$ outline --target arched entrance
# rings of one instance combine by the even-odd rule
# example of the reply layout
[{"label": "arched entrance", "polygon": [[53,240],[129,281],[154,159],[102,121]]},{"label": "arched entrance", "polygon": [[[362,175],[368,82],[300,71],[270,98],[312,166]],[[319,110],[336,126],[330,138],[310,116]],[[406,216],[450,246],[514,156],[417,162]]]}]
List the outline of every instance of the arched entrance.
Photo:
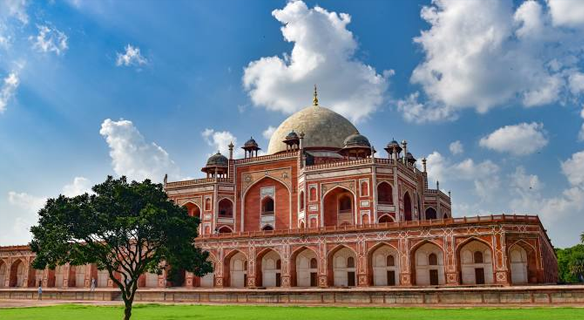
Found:
[{"label": "arched entrance", "polygon": [[4,261],[0,260],[0,288],[5,287],[5,283],[7,278],[8,278],[8,272],[6,264]]},{"label": "arched entrance", "polygon": [[372,271],[372,284],[375,286],[394,286],[399,284],[399,256],[397,251],[389,245],[384,244],[373,249],[369,255],[369,264],[371,267],[370,271]]},{"label": "arched entrance", "polygon": [[270,225],[272,229],[278,230],[283,229],[288,229],[290,226],[290,212],[291,196],[287,186],[280,182],[269,177],[265,177],[260,180],[249,188],[243,195],[242,217],[243,221],[243,231],[255,231],[262,230],[265,226]]},{"label": "arched entrance", "polygon": [[145,273],[145,287],[150,288],[156,288],[158,287],[158,283],[159,275],[155,273],[150,272],[146,272],[148,273]]},{"label": "arched entrance", "polygon": [[224,218],[232,218],[233,216],[233,204],[231,200],[225,198],[221,200],[220,200],[218,205],[219,213],[218,211],[218,216]]},{"label": "arched entrance", "polygon": [[191,202],[189,202],[183,205],[186,207],[189,216],[193,216],[196,217],[201,218],[201,211],[198,205],[195,204]]},{"label": "arched entrance", "polygon": [[426,220],[433,220],[437,219],[437,213],[435,209],[431,207],[427,209],[426,208],[425,215]]},{"label": "arched entrance", "polygon": [[256,286],[269,288],[270,287],[281,287],[281,259],[279,254],[273,250],[266,250],[258,255],[256,263]]},{"label": "arched entrance", "polygon": [[[200,278],[200,281],[199,286],[202,287],[214,287],[214,272],[211,272],[213,273],[208,273],[204,276]],[[217,263],[216,260],[212,259],[207,259],[212,263],[213,267],[213,270],[215,271],[217,267]]]},{"label": "arched entrance", "polygon": [[445,283],[444,268],[444,261],[442,249],[433,243],[427,242],[414,251],[414,258],[415,282],[416,285],[441,285]]},{"label": "arched entrance", "polygon": [[242,253],[238,252],[229,259],[229,274],[230,282],[229,286],[236,288],[242,288],[247,286],[247,276],[248,264],[246,256]]},{"label": "arched entrance", "polygon": [[408,192],[406,192],[403,199],[404,211],[404,220],[407,221],[412,221],[412,209],[411,200],[410,196]]},{"label": "arched entrance", "polygon": [[537,283],[537,264],[535,250],[529,245],[521,241],[511,246],[509,250],[509,259],[511,274],[511,282],[514,284],[518,284]]},{"label": "arched entrance", "polygon": [[351,192],[341,187],[337,187],[326,194],[323,201],[324,207],[324,226],[337,226],[354,225],[354,197]]},{"label": "arched entrance", "polygon": [[66,267],[64,265],[60,265],[55,268],[55,285],[53,285],[57,288],[61,288],[64,287],[65,271]]},{"label": "arched entrance", "polygon": [[81,266],[71,266],[72,270],[73,275],[74,273],[75,279],[75,287],[85,287],[86,266],[84,265]]},{"label": "arched entrance", "polygon": [[356,254],[350,249],[346,247],[341,247],[331,253],[329,259],[329,271],[332,276],[332,285],[339,287],[351,287],[356,285]]},{"label": "arched entrance", "polygon": [[102,288],[108,287],[109,274],[107,270],[98,270],[97,273],[97,287],[104,287]]},{"label": "arched entrance", "polygon": [[295,257],[293,257],[293,265],[295,269],[293,273],[295,276],[295,284],[293,280],[293,285],[300,287],[314,287],[318,286],[318,261],[316,253],[314,251],[307,248],[305,248],[300,251],[296,253]]},{"label": "arched entrance", "polygon": [[10,287],[22,287],[26,286],[25,280],[26,270],[25,265],[23,261],[19,259],[13,262],[10,269]]},{"label": "arched entrance", "polygon": [[392,188],[390,184],[386,182],[382,182],[378,185],[377,190],[378,204],[383,205],[393,205],[393,195]]},{"label": "arched entrance", "polygon": [[459,251],[459,255],[461,270],[461,278],[463,284],[493,284],[492,250],[489,246],[482,242],[477,240],[473,240],[463,245]]}]

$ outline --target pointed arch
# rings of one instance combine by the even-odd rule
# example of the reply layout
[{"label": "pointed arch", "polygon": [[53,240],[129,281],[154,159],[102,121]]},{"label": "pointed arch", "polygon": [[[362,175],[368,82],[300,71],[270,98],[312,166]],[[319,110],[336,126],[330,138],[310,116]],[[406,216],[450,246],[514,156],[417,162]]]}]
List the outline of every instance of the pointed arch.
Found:
[{"label": "pointed arch", "polygon": [[[423,240],[415,244],[410,251],[410,259],[412,275],[412,279],[415,284],[424,286],[431,285],[441,285],[445,283],[444,252],[443,247],[430,240]],[[436,262],[431,264],[430,258]]]},{"label": "pointed arch", "polygon": [[182,205],[183,207],[187,208],[188,215],[198,217],[200,220],[201,218],[201,209],[199,205],[191,201],[188,201]]},{"label": "pointed arch", "polygon": [[223,270],[224,283],[229,287],[247,287],[248,261],[248,257],[244,252],[237,250],[233,250],[226,255],[224,259],[224,272]]},{"label": "pointed arch", "polygon": [[[356,285],[356,270],[357,258],[358,256],[354,250],[348,246],[342,244],[337,246],[329,252],[327,259],[328,278],[329,286],[335,286],[340,287],[347,286],[351,287]],[[351,267],[349,264],[351,257],[354,263]]]},{"label": "pointed arch", "polygon": [[385,205],[393,205],[393,187],[390,183],[386,181],[381,181],[377,186],[377,192],[378,204]]},{"label": "pointed arch", "polygon": [[7,265],[7,263],[3,261],[5,260],[0,259],[0,288],[1,288],[5,287],[5,283],[6,281],[9,277],[9,271]]},{"label": "pointed arch", "polygon": [[437,219],[437,210],[432,207],[428,207],[425,211],[425,219],[428,220],[433,220]]},{"label": "pointed arch", "polygon": [[321,206],[323,214],[321,217],[321,226],[327,226],[354,225],[357,220],[356,217],[356,204],[357,198],[355,192],[343,186],[336,186],[328,190],[322,195]]},{"label": "pointed arch", "polygon": [[[463,284],[475,284],[473,285],[492,284],[494,281],[494,252],[491,245],[486,241],[477,237],[471,237],[457,245],[455,252],[462,285]],[[475,257],[480,256],[480,261]]]},{"label": "pointed arch", "polygon": [[378,220],[379,223],[388,223],[393,222],[395,221],[393,217],[389,214],[386,213],[386,214],[381,215]]},{"label": "pointed arch", "polygon": [[[367,252],[367,262],[369,278],[368,280],[370,285],[379,286],[392,286],[399,285],[399,276],[400,272],[399,253],[396,247],[387,242],[380,242],[370,248]],[[392,261],[391,265],[388,261]]]},{"label": "pointed arch", "polygon": [[536,247],[524,240],[521,239],[516,241],[508,247],[508,265],[511,271],[511,282],[514,284],[538,283],[538,271],[539,267]]},{"label": "pointed arch", "polygon": [[319,259],[316,251],[311,248],[303,246],[291,252],[290,264],[291,286],[296,287],[314,287],[318,286],[318,271]]},{"label": "pointed arch", "polygon": [[218,217],[223,218],[233,218],[234,216],[234,204],[233,202],[230,198],[224,197],[219,200],[218,205]]},{"label": "pointed arch", "polygon": [[264,248],[256,257],[255,266],[256,270],[255,275],[256,287],[281,287],[281,257],[279,252],[271,248]]},{"label": "pointed arch", "polygon": [[274,207],[273,211],[272,227],[276,229],[288,229],[292,223],[292,194],[288,185],[277,178],[270,176],[265,176],[248,186],[242,194],[241,201],[241,214],[240,221],[243,231],[258,231],[264,226],[262,218],[262,202],[267,195],[261,193],[262,188],[274,187],[272,197]]},{"label": "pointed arch", "polygon": [[411,196],[410,196],[408,191],[407,190],[404,194],[403,199],[404,217],[404,221],[411,221],[413,220],[412,211],[412,205]]},{"label": "pointed arch", "polygon": [[26,286],[25,279],[26,272],[25,263],[22,259],[18,259],[14,261],[13,261],[11,265],[10,266],[10,276],[9,287],[24,287]]}]

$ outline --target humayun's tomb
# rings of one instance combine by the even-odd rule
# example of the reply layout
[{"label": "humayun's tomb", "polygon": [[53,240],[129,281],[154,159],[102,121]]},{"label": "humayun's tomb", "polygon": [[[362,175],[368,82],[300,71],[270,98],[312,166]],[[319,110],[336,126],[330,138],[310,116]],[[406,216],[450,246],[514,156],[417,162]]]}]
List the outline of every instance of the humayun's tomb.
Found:
[{"label": "humayun's tomb", "polygon": [[[243,145],[245,157],[234,159],[234,145],[229,146],[229,155],[213,154],[202,169],[206,178],[181,181],[164,181],[165,190],[171,199],[202,220],[197,245],[210,252],[215,272],[199,279],[186,272],[183,283],[168,283],[165,275],[144,274],[140,282],[142,290],[180,290],[187,301],[189,292],[220,292],[224,294],[235,291],[290,292],[297,290],[395,290],[469,288],[511,289],[518,285],[551,284],[558,281],[557,262],[553,247],[539,218],[534,215],[496,215],[452,218],[451,196],[429,186],[425,159],[418,160],[409,152],[406,141],[388,143],[383,152],[378,152],[347,118],[319,105],[315,90],[314,103],[289,117],[274,132],[265,155],[258,155],[260,148],[252,138]],[[114,288],[106,272],[99,271],[95,266],[62,266],[54,270],[34,270],[31,266],[33,255],[27,246],[0,247],[0,287],[0,291],[16,287],[35,288],[40,281],[47,290],[54,288],[63,293],[87,290],[93,278],[99,288]],[[227,301],[241,301],[235,296]],[[478,301],[486,301],[484,294]]]}]

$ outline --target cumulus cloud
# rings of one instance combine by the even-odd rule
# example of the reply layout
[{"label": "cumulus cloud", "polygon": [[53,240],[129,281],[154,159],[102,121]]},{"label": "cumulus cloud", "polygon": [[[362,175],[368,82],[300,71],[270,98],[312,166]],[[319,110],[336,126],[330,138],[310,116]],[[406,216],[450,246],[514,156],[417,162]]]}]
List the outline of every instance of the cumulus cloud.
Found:
[{"label": "cumulus cloud", "polygon": [[263,137],[267,140],[270,140],[276,129],[275,127],[271,126],[270,125],[267,129],[262,132]]},{"label": "cumulus cloud", "polygon": [[27,24],[29,21],[29,17],[27,13],[28,1],[26,0],[4,0],[0,2],[0,17],[13,17],[19,20],[23,24]]},{"label": "cumulus cloud", "polygon": [[406,120],[419,122],[453,120],[462,109],[474,109],[480,113],[486,112],[492,108],[514,103],[529,107],[545,105],[560,101],[569,94],[579,93],[578,76],[570,76],[579,72],[578,66],[581,61],[580,47],[584,41],[584,33],[572,29],[583,21],[580,12],[584,6],[583,1],[550,1],[546,4],[535,1],[526,1],[514,10],[512,0],[483,1],[479,0],[440,0],[422,8],[421,17],[430,25],[429,29],[422,31],[420,36],[414,39],[421,47],[425,56],[422,62],[415,68],[410,79],[413,84],[420,85],[424,94],[423,99],[417,93],[398,102],[398,107]]},{"label": "cumulus cloud", "polygon": [[[30,227],[38,220],[37,213],[45,204],[48,197],[44,196],[38,196],[25,192],[10,191],[7,195],[8,204],[13,208],[6,217],[2,217],[4,223],[7,228],[2,230],[0,237],[0,243],[5,244],[23,244],[31,240]],[[82,194],[86,192],[91,192],[91,183],[87,178],[81,177],[75,177],[73,181],[62,188],[61,194],[70,197]]]},{"label": "cumulus cloud", "polygon": [[542,123],[522,123],[517,125],[511,125],[500,128],[496,130],[487,136],[480,139],[479,145],[486,148],[500,152],[506,152],[518,156],[528,155],[538,151],[547,145],[548,141]]},{"label": "cumulus cloud", "polygon": [[579,27],[584,26],[584,4],[579,0],[548,0],[548,5],[550,8],[552,19],[554,25],[563,26]]},{"label": "cumulus cloud", "polygon": [[68,39],[67,35],[56,28],[48,25],[37,25],[39,32],[37,36],[28,38],[33,42],[33,48],[41,52],[53,52],[58,55],[60,55],[65,52],[68,48]]},{"label": "cumulus cloud", "polygon": [[122,119],[118,121],[114,121],[110,119],[105,119],[101,126],[100,133],[105,139],[110,149],[110,154],[114,171],[119,176],[124,175],[131,179],[139,181],[147,179],[158,182],[162,181],[165,174],[174,179],[179,179],[179,169],[166,151],[154,142],[147,142],[143,136],[131,121]]},{"label": "cumulus cloud", "polygon": [[562,173],[564,174],[570,183],[574,186],[584,186],[584,151],[582,151],[571,155],[573,156],[561,164]]},{"label": "cumulus cloud", "polygon": [[454,155],[462,154],[464,152],[464,148],[462,143],[458,140],[453,142],[449,145],[449,148],[450,152]]},{"label": "cumulus cloud", "polygon": [[234,148],[234,156],[238,157],[244,154],[238,144],[237,139],[231,132],[227,131],[215,131],[217,130],[206,128],[201,134],[204,139],[208,145],[214,148],[214,152],[218,151],[225,156],[229,156],[229,144],[233,142]]},{"label": "cumulus cloud", "polygon": [[19,76],[13,72],[3,79],[3,83],[0,87],[0,113],[2,113],[6,110],[8,103],[13,97],[19,85]]},{"label": "cumulus cloud", "polygon": [[[512,176],[511,183],[516,196],[510,203],[511,208],[521,213],[538,214],[545,223],[553,223],[553,227],[560,228],[558,225],[560,222],[578,226],[584,222],[582,218],[584,215],[584,150],[573,154],[569,159],[561,163],[562,172],[570,184],[558,196],[549,196],[541,192],[539,178],[535,175],[528,175],[522,167],[519,167]],[[567,225],[560,227],[566,229],[570,229]],[[559,235],[565,238],[565,235]]]},{"label": "cumulus cloud", "polygon": [[487,160],[477,163],[472,159],[468,158],[462,161],[454,163],[436,151],[435,151],[427,157],[427,170],[429,179],[433,181],[469,181],[473,183],[475,192],[480,198],[484,200],[490,197],[492,190],[498,187],[500,183],[500,179],[498,175],[500,170],[499,166],[489,160]]},{"label": "cumulus cloud", "polygon": [[283,57],[273,56],[250,62],[244,71],[243,85],[255,105],[289,114],[309,105],[312,99],[312,85],[317,84],[319,88],[319,99],[321,103],[354,121],[362,120],[378,109],[385,99],[389,78],[394,71],[386,71],[380,74],[372,67],[359,60],[355,55],[358,45],[352,32],[346,29],[352,18],[347,14],[332,12],[318,6],[311,9],[302,1],[291,1],[282,10],[273,10],[272,15],[284,25],[281,29],[285,40],[294,44],[291,54],[284,53]]},{"label": "cumulus cloud", "polygon": [[147,65],[148,61],[141,53],[139,48],[128,44],[125,48],[125,52],[121,53],[117,52],[116,66],[138,66]]},{"label": "cumulus cloud", "polygon": [[[584,141],[584,124],[582,124],[578,137],[579,142],[580,141]],[[581,118],[584,119],[584,106],[580,114]]]},{"label": "cumulus cloud", "polygon": [[84,177],[75,177],[72,183],[65,185],[62,190],[62,194],[66,196],[71,197],[79,195],[86,193],[92,193],[92,184],[90,180]]}]

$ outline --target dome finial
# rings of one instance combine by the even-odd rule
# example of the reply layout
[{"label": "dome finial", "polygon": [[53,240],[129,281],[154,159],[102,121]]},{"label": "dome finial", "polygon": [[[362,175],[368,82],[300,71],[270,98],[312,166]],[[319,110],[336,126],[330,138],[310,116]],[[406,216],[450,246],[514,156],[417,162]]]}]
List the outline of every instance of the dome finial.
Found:
[{"label": "dome finial", "polygon": [[314,87],[313,104],[313,106],[318,106],[317,87],[315,83]]}]

